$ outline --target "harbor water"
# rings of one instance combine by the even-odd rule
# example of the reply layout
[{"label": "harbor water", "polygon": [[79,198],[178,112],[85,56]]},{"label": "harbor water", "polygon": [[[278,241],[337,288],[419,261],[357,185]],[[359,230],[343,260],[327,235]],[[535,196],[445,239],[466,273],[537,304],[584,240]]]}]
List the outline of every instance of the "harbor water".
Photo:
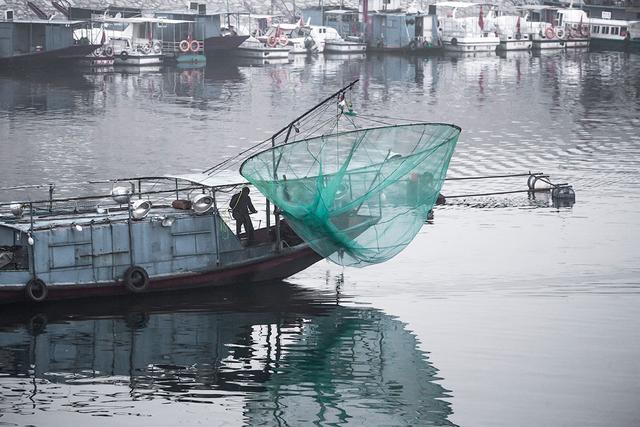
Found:
[{"label": "harbor water", "polygon": [[[404,252],[386,263],[362,269],[344,268],[322,261],[282,283],[119,300],[71,302],[34,307],[0,307],[0,425],[283,425],[640,426],[640,56],[618,52],[559,51],[466,57],[412,57],[371,54],[365,57],[300,57],[286,64],[255,64],[223,60],[200,69],[159,69],[95,72],[72,71],[0,75],[0,186],[48,183],[71,184],[69,194],[85,180],[198,172],[264,139],[344,84],[360,78],[350,97],[356,112],[374,123],[397,118],[458,124],[463,130],[447,177],[543,172],[554,182],[572,184],[577,196],[574,206],[558,206],[544,194],[519,193],[449,198]],[[526,177],[490,180],[446,181],[442,194],[452,196],[526,189]],[[235,163],[220,180],[240,180]]]}]

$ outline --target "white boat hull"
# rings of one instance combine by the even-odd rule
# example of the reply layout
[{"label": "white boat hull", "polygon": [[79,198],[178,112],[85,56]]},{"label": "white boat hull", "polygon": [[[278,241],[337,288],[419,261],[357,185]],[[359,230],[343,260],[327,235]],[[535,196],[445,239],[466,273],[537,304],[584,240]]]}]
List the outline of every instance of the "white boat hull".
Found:
[{"label": "white boat hull", "polygon": [[443,43],[444,49],[447,51],[461,53],[486,52],[495,51],[501,40],[497,37],[443,37]]},{"label": "white boat hull", "polygon": [[532,41],[526,34],[520,38],[509,36],[500,36],[500,43],[497,49],[503,51],[507,51],[528,50],[532,49]]},{"label": "white boat hull", "polygon": [[158,65],[162,64],[163,58],[163,54],[152,54],[148,55],[140,54],[130,54],[125,59],[120,55],[116,55],[115,60],[115,66],[137,66]]},{"label": "white boat hull", "polygon": [[559,39],[555,38],[553,39],[540,38],[536,39],[533,39],[533,49],[537,50],[554,49],[579,48],[588,48],[589,44],[589,39],[586,38],[582,39]]},{"label": "white boat hull", "polygon": [[324,51],[327,53],[337,53],[341,54],[350,53],[363,53],[366,49],[366,44],[362,43],[345,41],[326,41]]},{"label": "white boat hull", "polygon": [[289,48],[278,48],[256,47],[245,47],[241,46],[236,49],[235,54],[240,57],[246,58],[259,59],[284,59],[288,58],[289,52]]}]

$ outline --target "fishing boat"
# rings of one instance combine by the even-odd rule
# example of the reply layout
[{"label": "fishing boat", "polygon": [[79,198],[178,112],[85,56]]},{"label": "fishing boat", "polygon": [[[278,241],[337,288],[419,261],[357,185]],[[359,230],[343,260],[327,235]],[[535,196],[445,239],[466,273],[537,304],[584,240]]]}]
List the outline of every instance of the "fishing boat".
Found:
[{"label": "fishing boat", "polygon": [[358,38],[348,39],[343,39],[339,34],[337,38],[330,38],[325,40],[325,53],[348,54],[361,54],[366,51],[366,45],[363,41]]},{"label": "fishing boat", "polygon": [[577,48],[587,48],[589,45],[589,37],[588,18],[585,12],[579,9],[571,8],[560,8],[544,5],[527,5],[520,8],[526,11],[525,18],[526,32],[530,35],[533,50]]},{"label": "fishing boat", "polygon": [[496,35],[491,23],[493,16],[491,8],[485,17],[483,5],[479,3],[456,1],[445,1],[436,3],[437,11],[444,10],[449,12],[439,17],[441,34],[440,38],[446,51],[461,53],[484,52],[494,52],[500,43],[500,39]]},{"label": "fishing boat", "polygon": [[[456,125],[429,123],[416,123],[347,130],[293,140],[293,136],[316,130],[332,101],[342,113],[333,119],[353,123],[356,116],[350,95],[355,80],[289,123],[270,138],[239,155],[195,174],[139,177],[87,183],[102,190],[68,197],[53,197],[59,187],[52,184],[42,187],[49,197],[14,199],[31,187],[4,188],[14,201],[0,203],[0,302],[39,302],[64,299],[106,297],[284,279],[325,258],[340,264],[360,267],[388,260],[403,250],[418,232],[438,196],[460,132]],[[251,185],[267,198],[264,204],[256,203],[266,215],[253,233],[244,215],[232,210],[235,219],[241,218],[245,232],[236,224],[235,234],[229,224],[228,206],[234,209],[247,190],[237,191],[243,185]],[[218,172],[245,153],[252,154],[241,163],[240,172],[249,183],[219,184]]]},{"label": "fishing boat", "polygon": [[96,20],[102,24],[106,35],[105,49],[109,50],[115,56],[115,66],[146,66],[163,64],[163,44],[161,39],[157,37],[158,24],[164,25],[184,22],[152,17],[104,17]]},{"label": "fishing boat", "polygon": [[81,21],[32,19],[30,20],[10,20],[0,21],[0,67],[42,67],[55,64],[73,64],[98,49],[102,45],[92,43],[88,40],[81,40],[74,38],[74,30],[86,26],[87,21]]},{"label": "fishing boat", "polygon": [[263,42],[252,36],[251,36],[241,44],[235,52],[236,56],[244,58],[269,60],[274,59],[288,59],[290,48],[287,43],[286,39],[282,38],[268,40],[267,42]]},{"label": "fishing boat", "polygon": [[336,39],[341,38],[334,28],[322,26],[315,26],[307,25],[301,20],[294,24],[286,23],[273,24],[264,36],[257,38],[262,41],[274,47],[276,43],[282,46],[288,46],[290,54],[315,54],[324,52],[325,48],[325,43],[327,39]]}]

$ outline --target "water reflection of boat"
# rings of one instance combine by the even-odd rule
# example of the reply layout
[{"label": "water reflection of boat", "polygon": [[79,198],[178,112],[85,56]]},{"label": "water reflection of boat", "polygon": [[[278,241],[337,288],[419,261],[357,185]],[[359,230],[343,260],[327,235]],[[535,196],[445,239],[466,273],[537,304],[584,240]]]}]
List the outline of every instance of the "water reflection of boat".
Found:
[{"label": "water reflection of boat", "polygon": [[[336,294],[304,290],[282,282],[273,285],[203,293],[197,292],[169,298],[160,296],[144,300],[126,299],[115,304],[88,304],[34,309],[30,312],[11,310],[0,313],[0,384],[20,382],[11,395],[4,395],[0,405],[5,421],[28,415],[21,413],[21,404],[30,401],[38,409],[48,407],[50,398],[57,395],[64,412],[100,410],[104,416],[129,417],[123,409],[137,406],[136,400],[143,395],[145,401],[218,403],[209,410],[226,410],[224,403],[230,393],[243,398],[241,409],[248,425],[279,422],[286,425],[320,422],[334,416],[348,416],[353,422],[368,420],[376,425],[451,425],[448,419],[453,410],[445,400],[449,393],[439,383],[438,371],[418,347],[416,337],[398,320],[372,308],[349,308],[336,304]],[[91,390],[85,399],[78,396],[79,389]],[[64,397],[59,395],[61,388],[70,392]],[[107,384],[112,388],[107,393],[102,387]]]}]

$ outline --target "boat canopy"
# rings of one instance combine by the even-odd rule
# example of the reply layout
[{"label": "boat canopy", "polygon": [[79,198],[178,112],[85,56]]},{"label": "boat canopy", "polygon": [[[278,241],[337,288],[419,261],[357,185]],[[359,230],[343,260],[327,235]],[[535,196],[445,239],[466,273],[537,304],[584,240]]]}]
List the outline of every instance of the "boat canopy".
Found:
[{"label": "boat canopy", "polygon": [[466,2],[456,1],[442,1],[444,2],[439,2],[435,4],[438,8],[439,7],[464,8],[476,6],[483,4],[481,3]]},{"label": "boat canopy", "polygon": [[22,20],[24,19],[16,19],[8,21],[1,21],[5,23],[28,24],[34,24],[53,25],[70,26],[74,25],[85,24],[89,21],[81,20],[56,20],[36,19]]},{"label": "boat canopy", "polygon": [[321,255],[340,265],[361,267],[386,261],[399,253],[409,244],[421,228],[437,199],[461,129],[448,124],[418,123],[363,129],[314,137],[276,146],[248,158],[241,166],[240,173],[277,206],[293,230]]},{"label": "boat canopy", "polygon": [[141,23],[157,23],[174,24],[187,23],[191,23],[194,21],[186,20],[179,20],[163,18],[155,17],[131,17],[127,18],[119,17],[106,17],[94,19],[96,22],[109,23],[126,23],[130,24]]}]

